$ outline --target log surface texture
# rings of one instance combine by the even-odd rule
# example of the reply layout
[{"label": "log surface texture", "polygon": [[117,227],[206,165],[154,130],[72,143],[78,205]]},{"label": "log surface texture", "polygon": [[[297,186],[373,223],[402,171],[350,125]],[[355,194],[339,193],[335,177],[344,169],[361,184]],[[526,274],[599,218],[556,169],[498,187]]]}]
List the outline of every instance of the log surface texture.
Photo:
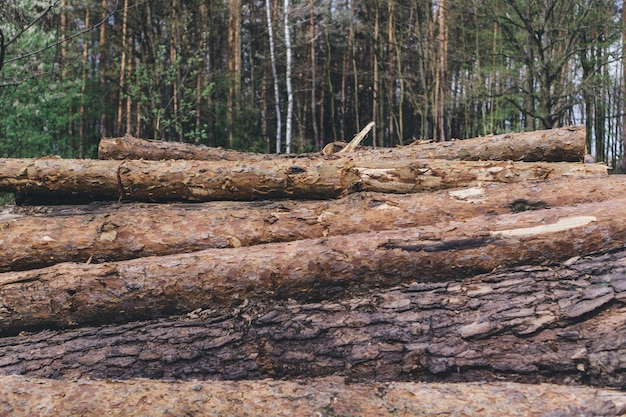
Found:
[{"label": "log surface texture", "polygon": [[302,378],[341,375],[353,381],[427,381],[440,382],[497,381],[573,383],[624,388],[626,381],[626,250],[571,260],[558,267],[524,267],[487,274],[455,282],[431,283],[416,282],[390,289],[356,292],[341,299],[310,302],[233,299],[228,309],[199,309],[186,315],[142,322],[65,330],[50,330],[0,338],[0,373],[53,378],[112,378],[221,379]]},{"label": "log surface texture", "polygon": [[330,156],[312,159],[263,160],[250,163],[235,161],[199,161],[179,160],[157,161],[127,160],[83,160],[52,158],[30,159],[0,159],[0,191],[14,192],[18,204],[45,204],[100,200],[129,200],[154,202],[183,201],[196,202],[216,200],[244,200],[282,198],[313,199],[334,198],[360,191],[395,193],[411,193],[458,187],[476,186],[489,182],[514,183],[525,181],[540,181],[563,177],[607,176],[607,166],[600,164],[494,161],[409,160],[405,159],[360,161],[345,157]]},{"label": "log surface texture", "polygon": [[614,390],[558,386],[549,384],[531,385],[507,383],[463,384],[375,383],[361,384],[347,383],[338,378],[300,381],[182,382],[166,382],[141,380],[123,381],[94,381],[90,380],[60,381],[11,376],[0,378],[0,413],[18,417],[73,415],[86,417],[185,416],[236,416],[240,417],[273,416],[297,417],[324,416],[354,416],[439,417],[443,416],[510,417],[569,417],[575,415],[612,417],[626,412],[624,394]]},{"label": "log surface texture", "polygon": [[251,297],[322,299],[342,294],[348,289],[364,289],[413,281],[428,282],[457,280],[506,265],[553,264],[571,257],[620,247],[626,240],[626,200],[610,200],[605,202],[495,216],[482,216],[466,220],[413,228],[311,239],[223,249],[209,249],[197,252],[98,264],[64,263],[36,270],[0,273],[0,334],[44,326],[64,326],[108,320],[132,320],[185,312],[202,307],[228,304],[232,299]]},{"label": "log surface texture", "polygon": [[[424,158],[470,160],[508,160],[534,162],[539,161],[559,162],[563,161],[576,162],[582,161],[585,149],[585,128],[581,126],[519,133],[513,133],[462,140],[416,144],[397,148],[364,148],[351,153],[351,157],[359,159],[375,159],[397,158],[420,159]],[[98,155],[100,159],[129,159],[162,160],[166,159],[225,160],[233,161],[240,160],[287,159],[295,156],[279,154],[254,154],[175,142],[154,141],[139,139],[128,135],[118,138],[104,138],[99,142]],[[310,154],[296,157],[316,157],[320,155]]]},{"label": "log surface texture", "polygon": [[356,193],[339,200],[309,201],[214,202],[199,204],[96,204],[84,206],[14,206],[0,211],[0,272],[39,268],[66,261],[100,263],[149,256],[191,252],[211,248],[225,248],[330,236],[431,225],[436,223],[468,219],[472,217],[551,208],[616,199],[626,195],[626,178],[620,175],[600,178],[556,180],[537,183],[485,184],[479,187],[402,195],[374,193]]}]

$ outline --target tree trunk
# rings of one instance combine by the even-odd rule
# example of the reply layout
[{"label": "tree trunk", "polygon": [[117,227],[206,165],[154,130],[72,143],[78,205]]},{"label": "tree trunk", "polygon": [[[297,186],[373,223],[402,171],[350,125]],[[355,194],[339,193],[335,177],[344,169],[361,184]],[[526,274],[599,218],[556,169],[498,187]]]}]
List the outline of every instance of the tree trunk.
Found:
[{"label": "tree trunk", "polygon": [[228,33],[228,55],[227,59],[228,67],[228,83],[227,108],[226,112],[228,135],[229,147],[233,148],[235,144],[234,141],[235,137],[236,123],[239,116],[239,105],[241,98],[241,77],[242,73],[241,56],[241,16],[242,10],[240,0],[229,0]]},{"label": "tree trunk", "polygon": [[304,378],[340,375],[355,381],[415,381],[444,382],[497,381],[571,383],[601,386],[622,387],[626,384],[626,278],[626,253],[623,249],[617,252],[570,260],[559,267],[523,267],[452,282],[434,283],[411,282],[399,287],[361,292],[352,287],[347,298],[304,303],[291,300],[258,300],[230,295],[230,309],[221,310],[205,305],[186,315],[153,321],[66,330],[51,330],[1,338],[0,373],[42,377],[208,379]]},{"label": "tree trunk", "polygon": [[285,45],[286,62],[285,67],[285,75],[287,99],[286,121],[285,136],[285,151],[287,154],[291,154],[292,131],[293,110],[294,96],[292,89],[292,53],[290,27],[289,14],[289,9],[290,7],[289,0],[284,0],[283,4]]},{"label": "tree trunk", "polygon": [[112,159],[118,160],[129,159],[159,160],[176,159],[201,160],[211,160],[215,161],[224,160],[242,160],[247,158],[256,159],[268,159],[269,155],[249,153],[226,149],[178,142],[172,142],[157,140],[148,140],[136,138],[128,134],[124,136],[116,138],[102,138],[99,143],[98,152],[99,158],[103,160]]},{"label": "tree trunk", "polygon": [[[370,154],[369,158],[376,157],[429,158],[471,160],[521,160],[529,162],[542,161],[558,162],[563,161],[575,162],[581,161],[585,153],[585,127],[567,127],[563,128],[541,131],[507,134],[441,143],[422,143],[399,148],[378,149],[376,154],[372,148],[360,149],[354,158],[367,157],[367,155],[359,156],[360,152]],[[270,155],[253,154],[195,145],[138,139],[129,135],[119,138],[104,138],[100,141],[98,153],[100,159],[142,159],[147,160],[180,159],[215,160],[268,159]]]},{"label": "tree trunk", "polygon": [[[128,40],[127,37],[128,5],[128,0],[124,0],[123,10],[122,31],[122,40],[120,64],[119,88],[116,127],[117,134],[121,134],[124,124],[123,104],[126,93],[127,95],[125,80],[126,82],[126,64],[127,44]],[[127,113],[126,117],[131,117]]]},{"label": "tree trunk", "polygon": [[212,381],[198,382],[134,380],[130,381],[94,380],[61,381],[15,376],[0,377],[0,409],[10,409],[13,417],[36,415],[45,416],[56,416],[61,409],[67,414],[89,417],[124,417],[162,415],[165,409],[169,415],[200,415],[204,416],[231,415],[256,417],[261,415],[297,417],[301,416],[344,415],[408,416],[437,417],[445,415],[482,416],[501,416],[504,410],[509,417],[583,415],[617,416],[624,411],[625,394],[614,390],[546,384],[530,385],[511,383],[469,384],[423,384],[407,382],[385,383],[351,383],[339,378],[287,381]]},{"label": "tree trunk", "polygon": [[400,195],[369,193],[353,194],[343,199],[326,201],[308,201],[216,202],[200,204],[141,204],[6,208],[0,212],[0,271],[31,269],[68,261],[97,263],[149,256],[191,252],[211,248],[224,248],[329,236],[431,225],[440,222],[459,221],[481,215],[501,214],[617,199],[626,195],[626,178],[618,175],[600,178],[561,180],[538,183],[488,184],[471,189]]},{"label": "tree trunk", "polygon": [[273,28],[271,12],[271,0],[265,0],[266,13],[270,52],[270,56],[274,86],[274,93],[276,117],[276,153],[281,154],[281,142],[282,122],[278,76],[276,63],[276,59],[273,35]]},{"label": "tree trunk", "polygon": [[[223,249],[209,249],[194,253],[145,258],[101,264],[65,263],[42,269],[0,274],[0,331],[5,334],[27,329],[113,321],[143,319],[228,304],[236,300],[250,297],[297,298],[312,300],[329,299],[350,290],[386,287],[412,281],[431,282],[451,281],[493,270],[504,265],[553,264],[573,257],[604,250],[618,249],[626,239],[626,200],[612,200],[604,202],[497,216],[488,216],[415,228],[347,235]],[[238,246],[235,236],[233,246]]]},{"label": "tree trunk", "polygon": [[100,200],[126,200],[160,202],[175,201],[248,200],[253,199],[286,198],[308,199],[340,197],[358,191],[369,191],[393,193],[411,193],[457,187],[477,186],[483,183],[496,182],[508,183],[559,178],[607,176],[607,165],[598,164],[502,162],[393,159],[332,157],[263,160],[253,162],[170,160],[166,161],[116,160],[81,160],[52,158],[30,159],[0,159],[0,192],[14,192],[17,204],[46,204]]}]

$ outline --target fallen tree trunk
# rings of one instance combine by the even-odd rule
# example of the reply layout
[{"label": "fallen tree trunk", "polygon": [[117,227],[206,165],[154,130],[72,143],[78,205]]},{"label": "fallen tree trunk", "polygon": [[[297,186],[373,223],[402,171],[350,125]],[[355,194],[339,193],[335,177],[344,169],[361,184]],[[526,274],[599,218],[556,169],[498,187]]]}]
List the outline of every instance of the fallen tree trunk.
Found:
[{"label": "fallen tree trunk", "polygon": [[102,160],[111,159],[117,160],[132,159],[155,160],[183,159],[190,160],[233,161],[248,159],[255,160],[270,159],[274,157],[285,157],[284,154],[263,154],[243,152],[215,147],[177,142],[171,142],[159,140],[149,140],[136,138],[127,133],[125,136],[116,138],[101,138],[98,147],[98,158]]},{"label": "fallen tree trunk", "polygon": [[178,201],[244,200],[278,198],[334,198],[358,191],[369,191],[395,193],[410,193],[457,187],[474,186],[487,182],[513,183],[522,181],[543,180],[564,177],[607,176],[607,167],[600,164],[549,163],[448,161],[444,160],[405,160],[359,161],[337,156],[311,159],[258,161],[252,164],[226,161],[142,161],[134,160],[118,161],[80,160],[52,158],[32,159],[0,159],[0,191],[15,192],[17,204],[30,203],[72,202],[98,200],[132,200],[157,202]]},{"label": "fallen tree trunk", "polygon": [[124,417],[167,415],[182,416],[284,416],[291,417],[323,415],[406,416],[438,417],[448,415],[509,417],[590,415],[617,416],[625,412],[626,395],[619,391],[581,387],[568,387],[549,384],[533,385],[510,383],[463,384],[377,383],[347,383],[338,378],[292,381],[193,382],[140,380],[124,381],[96,381],[92,380],[62,381],[12,376],[0,378],[0,410],[8,410],[14,417],[38,415],[56,417],[62,409],[65,415]]},{"label": "fallen tree trunk", "polygon": [[211,248],[250,246],[257,244],[430,225],[439,222],[467,219],[481,215],[499,214],[609,200],[626,196],[626,176],[610,176],[609,177],[546,181],[541,183],[485,184],[481,187],[402,195],[371,193],[353,194],[343,199],[322,201],[307,201],[215,202],[199,204],[146,204],[28,207],[15,207],[0,211],[0,272],[39,268],[66,261],[98,263],[149,256],[191,252]]},{"label": "fallen tree trunk", "polygon": [[0,332],[8,335],[25,329],[150,318],[232,303],[233,299],[270,297],[279,299],[290,298],[316,300],[334,297],[350,289],[386,287],[416,280],[422,282],[450,281],[489,271],[504,265],[551,264],[579,255],[620,247],[626,239],[626,200],[612,200],[606,202],[499,216],[477,217],[469,220],[405,229],[224,249],[213,249],[187,254],[152,257],[94,265],[65,263],[38,270],[0,273]]},{"label": "fallen tree trunk", "polygon": [[311,303],[234,298],[229,309],[199,309],[187,315],[152,321],[36,333],[0,338],[0,373],[55,378],[115,378],[218,379],[303,378],[342,375],[353,381],[426,381],[447,382],[496,381],[578,383],[600,386],[623,387],[626,381],[626,252],[623,248],[618,252],[571,260],[558,267],[526,267],[487,274],[456,282],[434,283],[413,283],[391,289],[356,292],[353,288],[346,298]]},{"label": "fallen tree trunk", "polygon": [[[408,159],[425,158],[469,160],[509,160],[533,162],[540,161],[560,162],[564,161],[577,162],[581,161],[585,152],[585,127],[580,126],[538,131],[506,134],[446,142],[421,143],[399,148],[361,148],[351,156],[357,159],[388,158],[404,158]],[[100,159],[136,159],[153,160],[176,159],[213,160],[250,160],[255,161],[274,158],[295,158],[289,155],[273,155],[254,154],[175,142],[155,141],[140,139],[127,135],[119,138],[104,138],[99,142],[98,155]],[[298,158],[320,156],[310,154],[294,156]]]}]

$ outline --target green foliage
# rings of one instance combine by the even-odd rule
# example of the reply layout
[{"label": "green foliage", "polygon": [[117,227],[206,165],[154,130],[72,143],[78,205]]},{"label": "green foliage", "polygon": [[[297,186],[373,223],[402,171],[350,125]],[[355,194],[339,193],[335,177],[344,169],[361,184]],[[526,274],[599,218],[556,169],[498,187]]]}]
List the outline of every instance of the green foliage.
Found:
[{"label": "green foliage", "polygon": [[[72,126],[74,115],[70,109],[77,109],[80,101],[80,80],[73,77],[63,77],[56,58],[57,52],[54,48],[45,49],[55,41],[55,33],[45,30],[46,19],[41,19],[40,25],[34,26],[22,33],[12,44],[8,45],[0,78],[0,157],[36,157],[54,153],[66,157],[74,157],[77,151],[72,133],[68,128]],[[17,14],[17,18],[5,21],[1,27],[7,39],[15,37],[47,7],[50,2],[30,0],[16,3],[12,12]],[[28,54],[34,51],[42,51],[29,57]]]},{"label": "green foliage", "polygon": [[[610,70],[621,57],[619,10],[611,0],[451,0],[446,2],[447,54],[442,58],[437,3],[421,0],[414,2],[355,0],[348,2],[313,1],[293,0],[292,7],[295,112],[293,150],[313,151],[313,131],[322,143],[341,138],[349,139],[367,121],[376,115],[378,142],[388,144],[432,137],[434,121],[434,86],[439,64],[445,60],[444,116],[447,136],[460,138],[563,124],[574,114],[581,116],[597,137],[588,140],[609,161],[624,153],[616,140],[622,133],[604,126],[618,126],[622,108],[619,99],[620,74]],[[108,10],[101,10],[101,0],[71,1],[64,11],[57,0],[0,0],[0,29],[6,39],[18,38],[6,46],[4,65],[0,66],[0,157],[33,157],[56,153],[64,157],[95,156],[99,137],[123,134],[264,152],[268,143],[273,147],[277,126],[264,1],[239,0],[240,37],[230,36],[235,18],[228,2],[131,2],[126,21],[120,3],[110,2]],[[286,99],[284,24],[280,2],[273,2],[280,101]],[[91,26],[101,20],[104,26],[88,32],[84,22],[89,9]],[[66,13],[68,26],[60,30],[61,13]],[[231,43],[236,37],[242,42],[234,54]],[[120,59],[126,57],[123,83]],[[68,41],[58,44],[64,30]]]}]

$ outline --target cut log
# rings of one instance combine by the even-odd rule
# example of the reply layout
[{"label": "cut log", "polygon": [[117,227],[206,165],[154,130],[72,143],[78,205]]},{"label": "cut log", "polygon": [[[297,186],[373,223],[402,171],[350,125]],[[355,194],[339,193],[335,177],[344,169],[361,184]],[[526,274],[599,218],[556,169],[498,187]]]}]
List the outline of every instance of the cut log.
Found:
[{"label": "cut log", "polygon": [[495,381],[573,383],[624,388],[626,384],[626,253],[623,249],[617,252],[570,260],[559,267],[526,267],[487,274],[456,282],[438,283],[413,283],[391,289],[356,292],[352,289],[349,297],[312,303],[247,299],[234,300],[230,309],[199,309],[186,315],[151,321],[34,333],[0,338],[0,373],[55,378],[114,378],[219,379],[302,378],[340,375],[355,381],[425,381],[448,382]]},{"label": "cut log", "polygon": [[[577,162],[582,161],[585,150],[585,128],[581,126],[538,131],[506,134],[446,142],[424,143],[411,145],[399,148],[362,148],[353,154],[355,158],[406,158],[410,159],[425,158],[471,160],[509,160],[534,162],[539,161],[559,162],[564,161]],[[103,138],[100,142],[98,152],[100,159],[137,159],[152,160],[175,159],[225,160],[260,160],[274,158],[292,158],[294,156],[253,154],[195,145],[172,142],[154,141],[139,139],[127,135],[120,138]],[[311,154],[305,157],[317,157]],[[297,158],[303,158],[300,154]]]},{"label": "cut log", "polygon": [[417,160],[356,161],[345,157],[333,156],[314,159],[294,159],[259,161],[252,163],[221,161],[193,161],[183,160],[161,161],[67,160],[56,158],[28,159],[0,159],[0,191],[14,192],[18,203],[46,203],[68,201],[74,203],[87,200],[132,200],[157,202],[174,201],[246,200],[276,198],[334,198],[358,191],[370,191],[394,193],[410,193],[457,187],[474,186],[488,182],[510,183],[566,177],[607,176],[607,167],[601,164],[525,162]]},{"label": "cut log", "polygon": [[265,243],[430,225],[439,222],[468,219],[480,215],[497,214],[549,208],[621,198],[626,194],[626,176],[557,180],[535,183],[498,184],[489,182],[480,187],[401,195],[370,193],[353,194],[343,199],[322,201],[304,201],[216,202],[197,204],[115,204],[79,206],[15,207],[0,210],[0,272],[38,268],[69,261],[98,263],[149,256],[191,252],[211,248],[249,246]]},{"label": "cut log", "polygon": [[550,384],[531,385],[511,383],[463,384],[379,383],[347,383],[339,378],[293,381],[192,382],[139,380],[125,381],[100,381],[92,380],[62,381],[14,376],[0,377],[0,409],[15,417],[35,415],[57,417],[62,409],[64,415],[91,417],[123,417],[169,415],[176,416],[278,416],[295,417],[355,415],[366,416],[415,416],[430,417],[451,416],[509,417],[594,415],[617,416],[625,412],[626,394],[615,390],[561,386]]},{"label": "cut log", "polygon": [[65,263],[37,270],[0,273],[0,331],[5,334],[36,328],[149,318],[231,303],[233,299],[270,297],[316,300],[334,297],[350,289],[383,287],[416,280],[422,282],[450,281],[489,271],[504,265],[551,264],[579,255],[620,247],[626,239],[626,200],[612,200],[606,202],[499,216],[476,217],[468,220],[407,229],[348,235],[225,249],[213,249],[187,254],[163,256],[100,264]]},{"label": "cut log", "polygon": [[203,145],[196,145],[178,142],[171,142],[156,140],[148,140],[136,138],[127,133],[125,136],[116,138],[102,138],[99,143],[98,150],[98,155],[99,159],[113,159],[117,160],[130,159],[159,160],[177,159],[198,160],[209,160],[214,161],[227,160],[231,161],[242,160],[249,158],[257,160],[273,158],[270,155],[256,154],[231,150],[226,150],[219,147],[210,147]]}]

